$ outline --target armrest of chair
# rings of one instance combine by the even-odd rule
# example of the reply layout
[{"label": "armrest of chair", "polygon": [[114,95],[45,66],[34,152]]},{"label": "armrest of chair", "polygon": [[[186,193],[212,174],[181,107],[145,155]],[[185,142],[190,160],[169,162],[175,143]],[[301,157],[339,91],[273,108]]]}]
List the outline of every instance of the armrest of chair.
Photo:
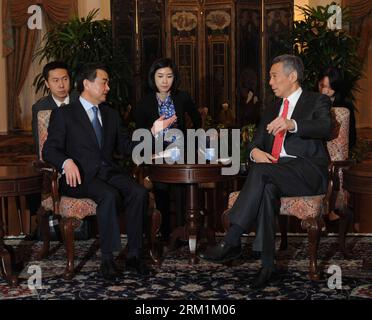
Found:
[{"label": "armrest of chair", "polygon": [[332,161],[330,164],[330,179],[332,184],[333,190],[340,190],[340,180],[339,171],[345,169],[347,169],[353,165],[357,162],[353,159],[346,159],[348,160]]},{"label": "armrest of chair", "polygon": [[48,194],[52,197],[53,205],[53,209],[54,213],[58,213],[59,207],[59,201],[58,178],[58,170],[54,166],[49,163],[39,160],[33,162],[34,168],[43,174],[43,187],[42,194]]}]

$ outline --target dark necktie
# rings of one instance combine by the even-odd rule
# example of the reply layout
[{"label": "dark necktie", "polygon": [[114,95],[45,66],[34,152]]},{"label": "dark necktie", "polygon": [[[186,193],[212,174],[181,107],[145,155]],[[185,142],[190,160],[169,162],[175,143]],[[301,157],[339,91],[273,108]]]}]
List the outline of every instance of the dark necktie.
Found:
[{"label": "dark necktie", "polygon": [[99,121],[98,116],[98,108],[97,106],[93,106],[92,109],[94,114],[93,118],[92,123],[97,139],[100,149],[102,146],[102,127]]},{"label": "dark necktie", "polygon": [[65,103],[61,103],[60,107],[62,107],[66,105]]},{"label": "dark necktie", "polygon": [[[271,154],[273,154],[271,155],[278,160],[274,161],[272,162],[274,163],[278,162],[278,161],[282,147],[284,140],[285,132],[284,130],[280,132],[278,132],[275,136],[275,137]],[[287,117],[289,105],[289,101],[290,100],[286,99],[284,101],[284,106],[283,111],[281,115],[281,117],[286,119]]]}]

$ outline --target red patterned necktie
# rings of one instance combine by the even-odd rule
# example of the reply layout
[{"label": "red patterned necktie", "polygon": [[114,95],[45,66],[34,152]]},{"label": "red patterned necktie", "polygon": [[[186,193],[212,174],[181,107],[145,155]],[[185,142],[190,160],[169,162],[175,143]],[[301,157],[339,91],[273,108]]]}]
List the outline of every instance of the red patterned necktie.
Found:
[{"label": "red patterned necktie", "polygon": [[[284,129],[283,131],[279,132],[275,135],[275,137],[271,153],[274,158],[276,158],[276,161],[272,161],[273,163],[277,163],[279,158],[279,157],[282,147],[283,144],[285,133]],[[289,100],[285,98],[284,102],[284,106],[283,111],[281,115],[282,118],[286,118],[288,113],[289,104]]]}]

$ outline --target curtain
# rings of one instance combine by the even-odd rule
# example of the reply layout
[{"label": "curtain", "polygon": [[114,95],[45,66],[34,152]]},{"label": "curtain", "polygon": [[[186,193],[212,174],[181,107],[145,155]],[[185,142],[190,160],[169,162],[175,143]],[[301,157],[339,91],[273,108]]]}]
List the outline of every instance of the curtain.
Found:
[{"label": "curtain", "polygon": [[352,35],[358,37],[360,40],[358,49],[358,53],[364,62],[366,60],[369,45],[372,35],[372,0],[343,0],[342,3],[343,7],[348,7],[350,11],[352,21],[351,22],[351,29],[350,31]]},{"label": "curtain", "polygon": [[43,12],[47,25],[51,25],[68,21],[70,17],[77,14],[77,0],[2,0],[2,10],[3,46],[3,54],[6,58],[7,70],[7,90],[8,112],[8,127],[10,131],[18,130],[22,130],[21,115],[21,110],[19,100],[19,93],[20,93],[30,67],[35,48],[36,37],[39,30],[30,30],[27,26],[27,22],[30,15],[27,8],[32,5],[39,5],[43,8]]}]

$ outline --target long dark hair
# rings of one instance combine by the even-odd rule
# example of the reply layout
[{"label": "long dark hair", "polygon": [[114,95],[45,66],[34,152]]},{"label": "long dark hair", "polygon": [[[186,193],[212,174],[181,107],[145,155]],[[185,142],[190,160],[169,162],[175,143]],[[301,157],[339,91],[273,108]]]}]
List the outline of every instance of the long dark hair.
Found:
[{"label": "long dark hair", "polygon": [[333,106],[337,106],[341,107],[342,106],[350,108],[350,103],[352,106],[352,108],[354,108],[353,104],[351,102],[346,96],[346,87],[340,70],[334,67],[328,67],[319,74],[318,83],[325,77],[329,77],[329,84],[331,88],[331,89],[335,91],[334,95],[334,99]]},{"label": "long dark hair", "polygon": [[318,84],[326,75],[329,79],[329,84],[331,89],[335,91],[334,96],[334,100],[332,106],[335,107],[344,107],[349,109],[350,113],[349,144],[349,148],[352,148],[356,143],[356,138],[357,132],[356,134],[355,112],[354,114],[355,107],[352,101],[348,98],[346,94],[348,91],[345,81],[342,76],[341,70],[334,67],[328,67],[320,73],[318,80]]},{"label": "long dark hair", "polygon": [[158,69],[169,67],[172,70],[174,78],[171,88],[170,87],[171,94],[174,94],[177,90],[179,85],[180,79],[178,70],[176,66],[173,61],[169,58],[161,58],[155,61],[154,61],[150,68],[148,76],[148,82],[149,86],[154,92],[158,92],[158,89],[155,82],[155,74]]}]

